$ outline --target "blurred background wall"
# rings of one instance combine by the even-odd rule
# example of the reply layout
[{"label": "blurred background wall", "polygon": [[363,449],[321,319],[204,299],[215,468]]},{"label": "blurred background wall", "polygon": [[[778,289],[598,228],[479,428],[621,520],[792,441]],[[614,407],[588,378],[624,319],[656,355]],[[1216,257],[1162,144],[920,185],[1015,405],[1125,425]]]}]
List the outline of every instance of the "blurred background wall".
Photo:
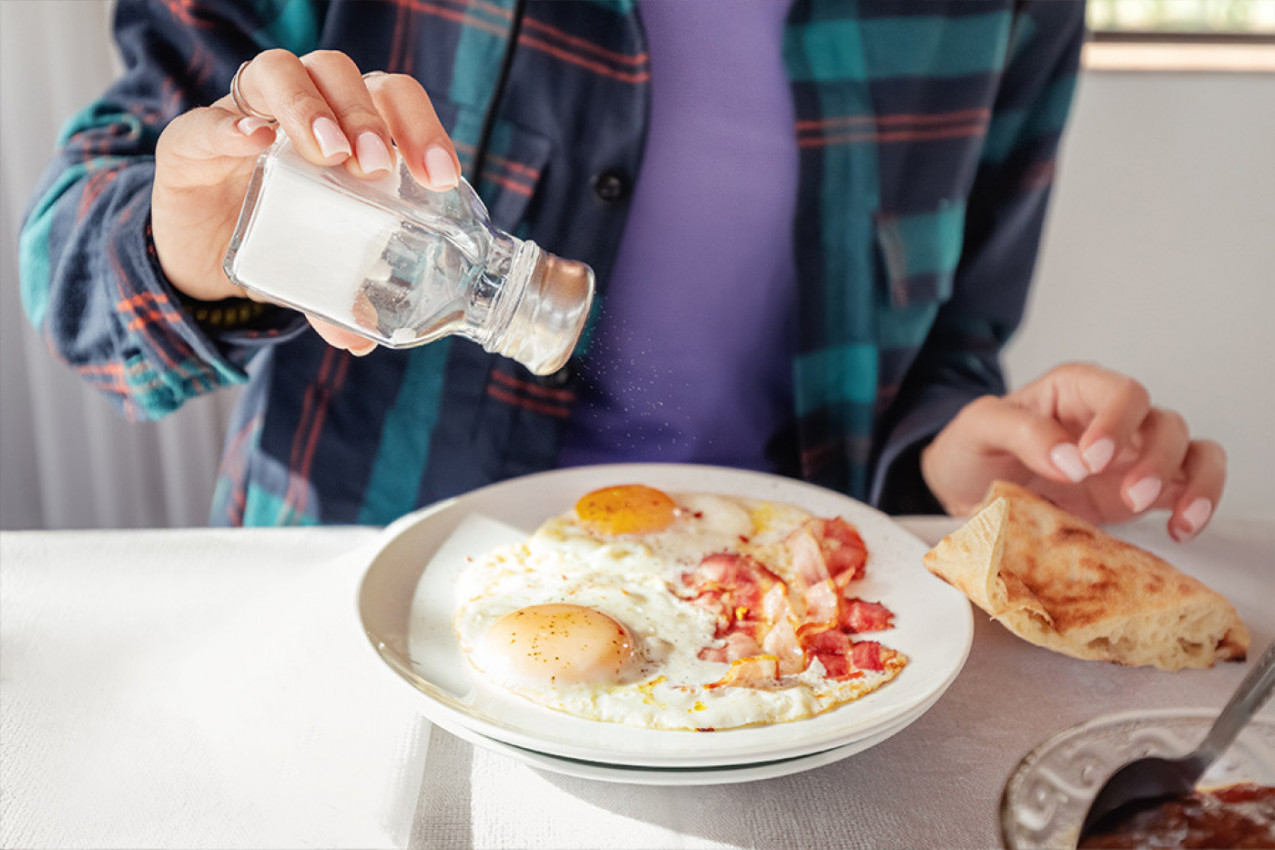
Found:
[{"label": "blurred background wall", "polygon": [[[1007,352],[1006,367],[1016,386],[1063,360],[1092,360],[1136,376],[1149,388],[1155,402],[1184,412],[1194,432],[1220,440],[1230,455],[1230,481],[1219,514],[1234,517],[1270,516],[1275,502],[1275,246],[1275,73],[1088,72],[1083,75],[1065,143],[1037,281],[1026,322]],[[128,424],[51,356],[23,316],[18,295],[16,241],[23,211],[63,121],[94,97],[118,68],[108,27],[111,0],[3,0],[0,4],[0,496],[0,529],[195,526],[205,523],[232,392],[201,399],[160,423]]]},{"label": "blurred background wall", "polygon": [[1155,403],[1184,413],[1194,433],[1219,440],[1229,453],[1229,480],[1219,514],[1270,517],[1275,511],[1275,73],[1182,73],[1088,72],[1083,75],[1064,145],[1043,248],[1026,320],[1006,352],[1006,369],[1017,386],[1064,359],[1092,360],[1141,379]]}]

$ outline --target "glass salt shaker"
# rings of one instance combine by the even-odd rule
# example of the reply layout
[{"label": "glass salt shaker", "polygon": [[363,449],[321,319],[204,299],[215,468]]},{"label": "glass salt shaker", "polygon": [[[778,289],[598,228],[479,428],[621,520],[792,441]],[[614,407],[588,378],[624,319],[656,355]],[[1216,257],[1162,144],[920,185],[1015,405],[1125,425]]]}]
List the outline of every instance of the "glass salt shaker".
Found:
[{"label": "glass salt shaker", "polygon": [[231,281],[274,302],[309,313],[391,348],[409,348],[453,334],[476,341],[488,351],[513,358],[536,374],[552,374],[568,360],[587,319],[594,291],[594,274],[588,265],[561,258],[494,228],[480,199],[464,179],[453,191],[433,192],[416,183],[396,153],[396,168],[380,179],[366,180],[352,176],[343,168],[311,165],[283,135],[259,157],[223,266]]}]

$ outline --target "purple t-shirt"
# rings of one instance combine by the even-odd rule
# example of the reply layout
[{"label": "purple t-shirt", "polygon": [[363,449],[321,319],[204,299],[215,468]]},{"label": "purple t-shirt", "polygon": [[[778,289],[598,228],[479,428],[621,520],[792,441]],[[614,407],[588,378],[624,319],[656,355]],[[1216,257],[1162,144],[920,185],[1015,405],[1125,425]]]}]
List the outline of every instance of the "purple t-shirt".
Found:
[{"label": "purple t-shirt", "polygon": [[798,165],[791,94],[782,58],[782,33],[788,2],[682,2],[642,0],[638,7],[647,35],[652,70],[649,132],[627,226],[605,297],[600,303],[595,336],[584,366],[581,396],[566,432],[559,464],[652,461],[713,463],[767,471],[766,442],[792,414],[791,379],[796,295],[791,236]]}]

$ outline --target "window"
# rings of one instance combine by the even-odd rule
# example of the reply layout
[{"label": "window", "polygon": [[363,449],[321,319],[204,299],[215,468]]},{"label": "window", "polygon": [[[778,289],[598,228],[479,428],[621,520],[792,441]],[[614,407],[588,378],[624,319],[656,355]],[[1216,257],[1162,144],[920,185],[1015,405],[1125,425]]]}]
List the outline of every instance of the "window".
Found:
[{"label": "window", "polygon": [[1155,34],[1165,38],[1184,35],[1275,35],[1275,0],[1089,0],[1087,15],[1089,27],[1096,34]]},{"label": "window", "polygon": [[1084,67],[1096,70],[1139,70],[1275,72],[1275,0],[1088,0],[1087,17],[1091,38],[1085,49]]}]

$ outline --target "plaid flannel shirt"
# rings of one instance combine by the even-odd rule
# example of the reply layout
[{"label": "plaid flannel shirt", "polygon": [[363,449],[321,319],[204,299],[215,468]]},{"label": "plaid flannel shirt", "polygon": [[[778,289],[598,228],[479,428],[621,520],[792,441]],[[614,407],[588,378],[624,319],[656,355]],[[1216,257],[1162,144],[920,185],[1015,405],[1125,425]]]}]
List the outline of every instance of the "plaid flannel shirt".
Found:
[{"label": "plaid flannel shirt", "polygon": [[[23,306],[54,352],[133,419],[154,419],[221,385],[246,384],[226,445],[212,520],[218,524],[384,523],[417,507],[500,479],[554,467],[560,431],[575,400],[575,368],[542,378],[458,338],[359,359],[327,346],[282,309],[248,324],[220,329],[183,306],[159,267],[148,232],[156,140],[168,120],[224,95],[238,63],[268,47],[344,50],[363,68],[412,74],[425,86],[496,226],[595,267],[601,302],[627,214],[624,193],[596,191],[600,174],[632,181],[640,172],[651,72],[638,10],[632,2],[526,2],[504,93],[495,97],[516,0],[250,0],[119,0],[114,30],[127,70],[102,98],[70,120],[25,221],[20,247]],[[1083,39],[1083,2],[794,0],[783,37],[801,157],[795,232],[800,337],[793,369],[795,397],[787,465],[779,469],[898,512],[934,507],[918,471],[918,450],[970,399],[1005,389],[997,354],[1021,318]],[[494,110],[481,175],[471,173],[489,110]]]}]

